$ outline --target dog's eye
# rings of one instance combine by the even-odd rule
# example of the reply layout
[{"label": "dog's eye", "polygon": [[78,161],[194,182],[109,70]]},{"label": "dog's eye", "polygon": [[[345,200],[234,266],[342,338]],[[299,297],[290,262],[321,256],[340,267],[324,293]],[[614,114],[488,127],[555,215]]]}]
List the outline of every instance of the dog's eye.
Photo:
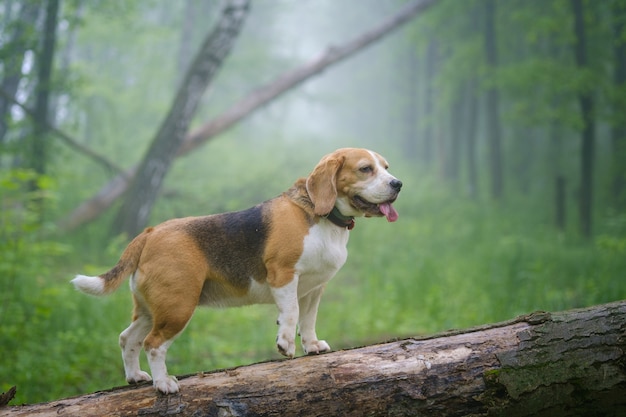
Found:
[{"label": "dog's eye", "polygon": [[360,168],[359,167],[359,171],[363,173],[369,173],[373,172],[373,167],[369,165],[365,166],[364,166]]}]

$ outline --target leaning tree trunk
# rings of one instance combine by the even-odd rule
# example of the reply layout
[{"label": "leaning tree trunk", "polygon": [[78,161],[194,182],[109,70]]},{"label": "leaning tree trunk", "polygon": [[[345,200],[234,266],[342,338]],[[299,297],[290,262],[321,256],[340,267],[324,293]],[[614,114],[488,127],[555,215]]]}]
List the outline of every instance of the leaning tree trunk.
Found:
[{"label": "leaning tree trunk", "polygon": [[154,202],[160,190],[163,180],[184,140],[192,117],[195,113],[199,101],[209,83],[216,74],[222,63],[230,51],[246,17],[249,6],[249,0],[230,0],[225,7],[215,30],[208,36],[195,58],[182,82],[170,111],[160,128],[147,153],[140,164],[115,221],[113,229],[115,233],[124,232],[133,237],[146,225]]},{"label": "leaning tree trunk", "polygon": [[[192,131],[185,138],[176,156],[185,155],[238,123],[266,104],[275,99],[331,66],[351,56],[397,29],[433,4],[437,0],[415,0],[404,6],[394,15],[384,20],[377,26],[361,34],[357,37],[337,47],[330,47],[319,57],[303,65],[284,73],[268,84],[263,86],[252,92],[216,118]],[[95,195],[59,221],[58,226],[65,231],[71,231],[83,224],[92,221],[98,217],[128,190],[128,179],[134,178],[137,172],[137,166],[133,166],[124,173],[117,176],[110,181]]]},{"label": "leaning tree trunk", "polygon": [[538,312],[503,323],[429,337],[413,338],[316,356],[264,363],[211,373],[202,373],[180,378],[181,393],[167,396],[157,394],[150,385],[117,388],[88,395],[35,405],[0,408],[0,416],[117,415],[121,416],[150,415],[209,416],[468,416],[626,416],[626,301],[557,313]]}]

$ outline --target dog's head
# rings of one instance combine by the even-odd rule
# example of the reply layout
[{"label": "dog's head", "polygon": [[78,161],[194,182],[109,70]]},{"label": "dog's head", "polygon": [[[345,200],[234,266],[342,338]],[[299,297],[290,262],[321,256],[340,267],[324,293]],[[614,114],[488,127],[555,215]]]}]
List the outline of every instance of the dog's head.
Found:
[{"label": "dog's head", "polygon": [[321,216],[329,214],[335,205],[340,213],[346,216],[385,216],[390,223],[398,219],[398,214],[392,205],[396,199],[403,183],[388,172],[388,163],[382,156],[372,151],[356,148],[343,148],[323,157],[306,180],[306,188],[310,198],[314,205],[314,213]]}]

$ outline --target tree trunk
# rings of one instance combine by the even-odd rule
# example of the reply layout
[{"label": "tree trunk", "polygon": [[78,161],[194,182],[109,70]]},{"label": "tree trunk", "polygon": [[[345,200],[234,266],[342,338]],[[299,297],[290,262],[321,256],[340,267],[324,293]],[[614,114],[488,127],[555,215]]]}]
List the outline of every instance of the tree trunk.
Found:
[{"label": "tree trunk", "polygon": [[468,193],[469,197],[475,200],[478,196],[478,172],[476,156],[476,143],[478,111],[478,100],[476,94],[475,80],[471,79],[467,84],[465,92],[466,98],[466,120],[465,124],[466,128],[466,140],[467,144],[466,149],[468,184]]},{"label": "tree trunk", "polygon": [[424,110],[423,114],[424,122],[424,129],[422,137],[422,164],[429,168],[433,166],[433,161],[435,152],[434,149],[436,140],[435,135],[435,81],[439,63],[439,50],[437,41],[433,39],[428,42],[425,60],[426,61],[425,76],[424,99]]},{"label": "tree trunk", "polygon": [[[48,0],[47,2],[41,50],[38,56],[38,68],[34,115],[34,128],[30,140],[30,159],[27,164],[39,175],[45,174],[48,160],[48,142],[47,127],[49,123],[49,107],[52,83],[52,73],[55,51],[57,22],[58,18],[59,0]],[[35,198],[34,203],[39,217],[39,221],[43,223],[44,207],[44,198]],[[33,180],[28,184],[31,191],[39,190],[39,181]]]},{"label": "tree trunk", "polygon": [[[591,91],[586,90],[579,93],[578,99],[583,122],[582,139],[580,159],[580,171],[581,177],[579,203],[580,223],[581,234],[586,238],[592,237],[593,203],[593,179],[595,144],[595,133],[594,104]],[[584,8],[582,0],[571,0],[574,17],[574,31],[576,39],[575,52],[576,64],[582,70],[588,67],[585,26],[584,19]]]},{"label": "tree trunk", "polygon": [[181,83],[193,56],[193,46],[195,19],[198,13],[197,6],[195,0],[185,0],[180,44],[178,54],[178,64],[179,80]]},{"label": "tree trunk", "polygon": [[0,96],[0,143],[4,142],[11,118],[10,111],[12,104],[11,100],[15,98],[17,93],[19,84],[22,77],[22,67],[26,51],[34,47],[33,42],[33,36],[28,36],[27,33],[32,32],[37,20],[41,6],[33,2],[26,2],[21,5],[18,17],[16,21],[10,41],[2,46],[11,52],[4,57],[2,67],[3,76],[0,88],[9,97]]},{"label": "tree trunk", "polygon": [[514,156],[510,154],[508,162],[513,169],[514,174],[508,184],[516,185],[523,196],[528,197],[533,188],[533,166],[536,159],[536,150],[538,143],[537,137],[540,133],[539,129],[534,129],[529,126],[517,126],[512,129],[512,138],[514,142],[512,146]]},{"label": "tree trunk", "polygon": [[434,337],[413,338],[316,356],[263,363],[226,370],[180,377],[181,393],[168,396],[157,394],[149,384],[116,388],[92,394],[29,406],[14,406],[0,409],[0,416],[116,415],[120,416],[151,415],[208,416],[401,416],[410,415],[433,416],[621,416],[626,415],[626,337],[626,301],[557,313],[536,312],[507,322],[460,331],[453,331]]},{"label": "tree trunk", "polygon": [[618,211],[622,211],[626,210],[626,118],[623,113],[626,102],[625,94],[626,90],[626,4],[615,1],[612,8],[614,35],[614,58],[615,62],[614,77],[614,88],[618,92],[616,97],[613,102],[613,110],[615,118],[611,127],[611,134],[613,146],[612,177],[612,185],[613,207]]},{"label": "tree trunk", "polygon": [[448,127],[449,131],[449,136],[445,148],[445,177],[452,182],[455,189],[459,184],[461,166],[462,138],[466,127],[463,123],[464,97],[462,93],[452,101],[449,117],[450,117],[450,122]]},{"label": "tree trunk", "polygon": [[138,234],[147,224],[152,207],[160,190],[163,181],[185,138],[190,123],[202,95],[210,82],[216,74],[222,63],[231,50],[247,14],[250,0],[231,0],[225,7],[221,18],[215,30],[208,36],[187,72],[168,115],[161,126],[146,155],[140,164],[135,177],[129,188],[127,195],[119,211],[113,227],[113,233],[126,233],[129,237]]},{"label": "tree trunk", "polygon": [[[559,231],[564,232],[567,226],[567,194],[566,190],[567,182],[567,178],[562,167],[563,141],[562,132],[562,128],[559,121],[555,119],[550,122],[548,136],[549,141],[547,157],[546,160],[549,165],[549,172],[554,184],[554,225]],[[555,99],[552,105],[556,108],[559,106],[560,100]]]},{"label": "tree trunk", "polygon": [[555,205],[554,216],[555,225],[559,231],[564,232],[566,229],[566,222],[567,216],[566,207],[566,178],[558,174],[555,178],[555,194],[554,201]]},{"label": "tree trunk", "polygon": [[497,46],[495,24],[496,4],[496,0],[487,0],[485,4],[485,41],[486,61],[491,80],[489,80],[489,86],[486,92],[486,102],[487,132],[489,151],[489,160],[491,183],[491,195],[495,200],[499,200],[503,197],[504,185],[501,140],[501,131],[499,109],[499,94],[493,80],[494,72],[497,66]]},{"label": "tree trunk", "polygon": [[[187,135],[176,156],[181,156],[187,154],[214,137],[225,131],[266,104],[315,75],[320,73],[330,66],[343,60],[373,43],[396,29],[435,2],[435,0],[417,0],[404,6],[400,11],[377,26],[354,39],[338,47],[331,47],[319,57],[299,67],[285,73],[272,82],[254,91],[215,119],[201,126]],[[137,171],[137,166],[133,166],[110,181],[93,197],[83,203],[67,216],[59,221],[59,227],[65,231],[70,231],[87,222],[94,220],[99,216],[119,198],[128,188],[127,178],[133,179]]]},{"label": "tree trunk", "polygon": [[408,65],[409,69],[407,73],[406,83],[406,87],[409,92],[408,98],[408,102],[404,109],[404,137],[403,146],[404,154],[408,159],[415,160],[419,160],[418,143],[419,139],[418,130],[418,122],[420,109],[418,103],[419,93],[421,85],[420,80],[420,73],[419,58],[414,44],[410,42],[407,45]]},{"label": "tree trunk", "polygon": [[59,6],[59,0],[48,0],[46,10],[46,14],[43,32],[43,40],[40,52],[38,58],[38,69],[34,116],[35,127],[32,140],[31,157],[31,165],[38,174],[44,174],[47,157],[46,148],[47,148],[46,135],[49,113],[48,109],[50,98],[54,54],[55,50],[57,18]]}]

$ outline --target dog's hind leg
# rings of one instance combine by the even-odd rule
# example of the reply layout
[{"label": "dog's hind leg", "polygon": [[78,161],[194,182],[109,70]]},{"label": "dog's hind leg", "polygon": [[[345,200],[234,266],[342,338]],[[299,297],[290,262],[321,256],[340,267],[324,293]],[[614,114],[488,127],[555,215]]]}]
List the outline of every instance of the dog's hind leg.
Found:
[{"label": "dog's hind leg", "polygon": [[148,373],[141,370],[139,357],[143,342],[152,327],[152,320],[149,312],[141,305],[136,296],[133,296],[134,304],[133,320],[129,327],[120,334],[119,343],[121,347],[126,379],[128,383],[138,383],[144,381],[150,381],[151,377]]},{"label": "dog's hind leg", "polygon": [[144,348],[146,352],[153,380],[154,387],[159,391],[166,394],[179,392],[178,380],[167,373],[166,360],[167,350],[179,334],[183,331],[193,314],[195,305],[190,306],[180,305],[177,306],[171,305],[167,312],[169,317],[164,317],[157,314],[154,315],[154,320],[152,329],[144,341]]},{"label": "dog's hind leg", "polygon": [[[175,377],[168,375],[166,364],[166,355],[169,347],[180,333],[185,329],[195,310],[200,296],[201,286],[194,288],[193,283],[199,281],[192,279],[186,279],[171,273],[170,286],[167,291],[156,295],[153,300],[146,295],[146,303],[151,306],[152,319],[152,328],[144,341],[144,345],[152,375],[154,387],[159,391],[165,394],[179,392],[179,387]],[[181,275],[185,275],[183,270]]]}]

